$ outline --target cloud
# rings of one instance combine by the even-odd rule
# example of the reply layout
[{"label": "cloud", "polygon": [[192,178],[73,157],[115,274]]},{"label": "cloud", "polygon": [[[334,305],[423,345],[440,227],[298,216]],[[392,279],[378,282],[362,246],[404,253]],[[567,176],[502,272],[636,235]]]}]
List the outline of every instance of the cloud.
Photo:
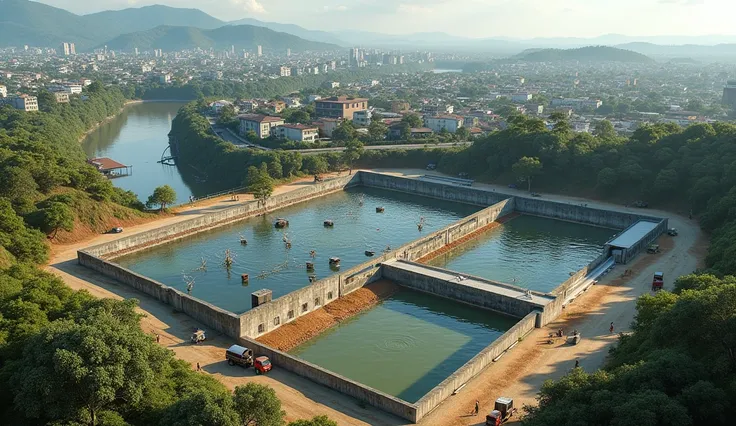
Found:
[{"label": "cloud", "polygon": [[267,13],[267,12],[263,5],[256,0],[230,0],[231,3],[237,6],[242,6],[243,9],[251,13],[256,14],[263,14]]},{"label": "cloud", "polygon": [[664,4],[669,4],[684,5],[688,6],[697,5],[701,5],[705,3],[705,0],[659,0],[659,3]]},{"label": "cloud", "polygon": [[400,3],[397,8],[397,12],[402,12],[414,14],[427,13],[432,13],[435,9],[417,4]]},{"label": "cloud", "polygon": [[344,5],[340,5],[333,7],[332,7],[325,5],[322,10],[325,12],[335,11],[340,12],[344,12],[348,10],[349,9],[348,7]]}]

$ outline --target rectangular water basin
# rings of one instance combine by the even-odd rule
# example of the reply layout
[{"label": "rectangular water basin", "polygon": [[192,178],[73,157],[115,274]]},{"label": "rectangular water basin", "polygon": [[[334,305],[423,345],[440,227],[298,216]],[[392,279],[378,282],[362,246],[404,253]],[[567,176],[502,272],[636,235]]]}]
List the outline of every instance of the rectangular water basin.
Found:
[{"label": "rectangular water basin", "polygon": [[419,399],[499,337],[516,323],[517,319],[424,293],[403,288],[375,307],[348,320],[292,350],[291,354],[344,376],[412,403]]},{"label": "rectangular water basin", "polygon": [[601,255],[604,243],[610,239],[618,230],[599,227],[536,216],[521,215],[486,233],[450,251],[430,260],[427,264],[467,274],[498,281],[537,291],[549,292],[568,279],[570,274],[579,270]]},{"label": "rectangular water basin", "polygon": [[[278,210],[265,216],[257,217],[196,234],[186,238],[114,259],[120,265],[182,291],[191,283],[191,295],[234,313],[241,313],[251,309],[251,292],[264,288],[272,290],[274,299],[301,288],[309,284],[309,275],[314,274],[318,280],[327,277],[338,271],[329,265],[329,257],[341,258],[340,269],[344,270],[367,261],[366,251],[374,251],[378,256],[388,247],[395,248],[440,229],[464,217],[482,209],[482,207],[378,189],[357,187]],[[276,229],[273,224],[278,217],[289,220],[289,226],[283,229]],[[226,249],[234,262],[229,270],[224,265]],[[249,274],[249,283],[245,286],[241,282],[241,274]],[[306,269],[306,262],[314,262],[314,272]],[[335,226],[325,227],[324,220],[332,220]],[[247,240],[247,245],[240,245],[241,236]],[[384,207],[383,213],[376,212],[376,207]],[[420,231],[417,225],[423,218],[423,226]]]}]

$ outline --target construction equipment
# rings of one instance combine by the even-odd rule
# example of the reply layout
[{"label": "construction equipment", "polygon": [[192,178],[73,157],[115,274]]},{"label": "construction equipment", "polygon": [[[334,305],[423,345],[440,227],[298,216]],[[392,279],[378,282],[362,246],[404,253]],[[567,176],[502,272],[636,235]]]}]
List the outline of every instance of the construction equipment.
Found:
[{"label": "construction equipment", "polygon": [[499,426],[508,421],[517,410],[513,406],[513,399],[506,397],[500,397],[495,401],[494,408],[486,417],[485,426]]},{"label": "construction equipment", "polygon": [[190,338],[190,341],[195,344],[199,344],[201,342],[205,341],[206,339],[205,331],[200,329],[195,330]]},{"label": "construction equipment", "polygon": [[669,228],[667,232],[668,235],[671,236],[677,236],[678,234],[678,232],[676,228]]},{"label": "construction equipment", "polygon": [[652,291],[657,291],[662,289],[664,283],[663,272],[655,272],[653,277],[652,286]]},{"label": "construction equipment", "polygon": [[567,343],[568,343],[572,345],[576,345],[580,342],[581,338],[580,334],[576,329],[571,335],[567,337]]}]

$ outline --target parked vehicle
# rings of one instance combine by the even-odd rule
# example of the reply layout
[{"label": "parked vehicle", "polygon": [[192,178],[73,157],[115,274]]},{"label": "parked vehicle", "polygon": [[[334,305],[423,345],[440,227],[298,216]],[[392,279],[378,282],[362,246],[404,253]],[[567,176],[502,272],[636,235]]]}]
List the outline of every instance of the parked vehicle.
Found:
[{"label": "parked vehicle", "polygon": [[121,227],[114,227],[107,232],[110,233],[121,233],[123,232],[123,228]]},{"label": "parked vehicle", "polygon": [[429,163],[426,167],[427,170],[435,170],[437,166],[436,163]]},{"label": "parked vehicle", "polygon": [[647,253],[652,254],[658,253],[660,250],[659,245],[657,244],[650,244],[647,249]]},{"label": "parked vehicle", "polygon": [[226,350],[225,358],[230,366],[238,365],[242,366],[246,368],[252,367],[254,363],[252,350],[239,345],[233,345]]},{"label": "parked vehicle", "polygon": [[532,192],[531,195],[533,197],[541,197],[541,194],[536,192]]},{"label": "parked vehicle", "polygon": [[464,179],[469,179],[470,175],[468,173],[464,172],[460,172],[458,175],[459,178]]},{"label": "parked vehicle", "polygon": [[641,208],[646,208],[648,207],[648,203],[644,201],[638,200],[640,201],[636,201],[632,204],[634,207]]},{"label": "parked vehicle", "polygon": [[254,367],[257,375],[264,374],[272,369],[272,365],[268,357],[264,356],[260,356],[255,359]]},{"label": "parked vehicle", "polygon": [[517,410],[513,406],[513,399],[506,397],[500,397],[495,401],[494,408],[486,417],[485,426],[499,426],[508,421]]},{"label": "parked vehicle", "polygon": [[668,235],[671,236],[677,236],[678,234],[678,232],[676,228],[669,228],[667,232]]},{"label": "parked vehicle", "polygon": [[653,277],[652,286],[652,291],[657,291],[662,289],[664,283],[663,272],[655,272]]}]

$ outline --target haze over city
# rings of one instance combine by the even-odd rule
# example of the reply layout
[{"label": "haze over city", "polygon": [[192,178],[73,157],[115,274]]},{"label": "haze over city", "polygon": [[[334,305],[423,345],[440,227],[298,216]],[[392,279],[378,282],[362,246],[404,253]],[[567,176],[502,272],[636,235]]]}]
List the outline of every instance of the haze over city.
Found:
[{"label": "haze over city", "polygon": [[230,0],[45,0],[41,2],[81,14],[158,4],[183,8],[197,8],[224,21],[251,18],[264,21],[295,24],[313,30],[355,30],[399,34],[415,32],[444,32],[453,35],[471,37],[506,37],[526,39],[538,37],[594,37],[611,33],[633,36],[672,36],[735,35],[732,16],[736,15],[736,2],[725,0],[573,0],[562,2],[554,2],[546,0],[397,0]]}]

